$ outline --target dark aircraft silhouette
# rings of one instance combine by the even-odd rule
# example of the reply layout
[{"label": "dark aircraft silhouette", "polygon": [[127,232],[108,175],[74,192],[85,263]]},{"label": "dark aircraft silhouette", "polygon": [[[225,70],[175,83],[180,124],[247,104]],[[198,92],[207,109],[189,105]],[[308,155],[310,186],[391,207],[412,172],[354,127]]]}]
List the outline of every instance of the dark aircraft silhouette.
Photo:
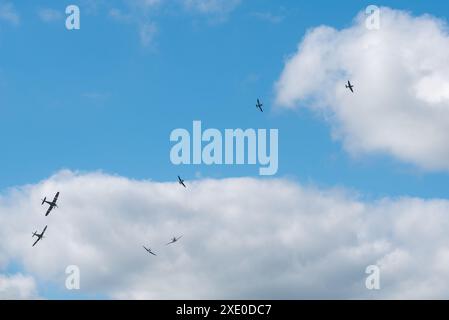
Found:
[{"label": "dark aircraft silhouette", "polygon": [[181,178],[178,174],[178,180],[179,184],[181,184],[185,189],[186,187],[185,183],[184,185],[184,180],[182,179]]},{"label": "dark aircraft silhouette", "polygon": [[47,228],[47,226],[45,226],[45,227],[41,233],[42,234],[37,234],[37,231],[34,232],[32,237],[37,236],[37,239],[32,246],[33,248],[43,237],[44,239],[44,234]]},{"label": "dark aircraft silhouette", "polygon": [[151,251],[151,248],[146,248],[144,245],[143,247],[148,253],[153,255],[156,256],[156,254]]},{"label": "dark aircraft silhouette", "polygon": [[169,245],[176,242],[181,238],[182,238],[182,235],[180,236],[177,238],[178,237],[173,237],[170,242],[165,245]]},{"label": "dark aircraft silhouette", "polygon": [[257,101],[256,108],[260,109],[261,112],[263,112],[262,106],[264,105],[261,103],[259,99],[257,99]]},{"label": "dark aircraft silhouette", "polygon": [[353,88],[354,87],[350,82],[348,79],[348,84],[344,86],[347,88],[349,88],[352,93],[354,93]]},{"label": "dark aircraft silhouette", "polygon": [[58,199],[59,195],[59,192],[57,192],[52,202],[46,200],[46,197],[43,199],[41,205],[45,205],[43,204],[46,203],[50,205],[45,215],[46,217],[53,209],[58,207],[56,203]]}]

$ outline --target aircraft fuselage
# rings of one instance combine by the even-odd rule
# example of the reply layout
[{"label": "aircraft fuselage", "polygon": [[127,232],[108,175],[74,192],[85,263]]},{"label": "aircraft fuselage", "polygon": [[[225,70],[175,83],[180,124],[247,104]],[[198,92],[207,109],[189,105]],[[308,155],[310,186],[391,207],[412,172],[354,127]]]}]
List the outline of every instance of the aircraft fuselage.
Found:
[{"label": "aircraft fuselage", "polygon": [[48,204],[52,207],[57,207],[56,203],[51,202],[47,201],[44,202]]}]

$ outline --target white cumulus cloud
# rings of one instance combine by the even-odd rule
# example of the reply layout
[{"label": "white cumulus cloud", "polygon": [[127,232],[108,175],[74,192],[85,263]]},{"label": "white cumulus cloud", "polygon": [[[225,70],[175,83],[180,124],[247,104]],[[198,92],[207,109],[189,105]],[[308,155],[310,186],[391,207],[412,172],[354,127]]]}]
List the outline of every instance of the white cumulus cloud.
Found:
[{"label": "white cumulus cloud", "polygon": [[[104,295],[113,298],[156,298],[161,299],[236,298],[445,298],[449,293],[449,219],[449,201],[436,199],[427,200],[414,198],[383,199],[371,202],[362,201],[344,190],[323,190],[280,179],[266,179],[240,178],[219,180],[205,179],[187,182],[187,189],[180,187],[177,182],[167,183],[134,180],[100,173],[77,174],[69,171],[63,171],[40,183],[11,189],[0,196],[0,238],[9,240],[0,242],[0,272],[13,262],[40,283],[65,290],[66,266],[77,265],[80,269],[80,293]],[[376,263],[381,269],[381,291],[370,291],[365,288],[365,267]],[[45,217],[46,207],[40,204],[42,196],[51,197],[60,190],[59,207]],[[48,225],[45,239],[32,248],[31,232],[41,230]],[[184,235],[175,245],[165,246],[171,237]],[[157,257],[147,254],[142,245],[152,248]]]},{"label": "white cumulus cloud", "polygon": [[[383,7],[380,12],[380,30],[368,30],[365,26],[366,15],[362,13],[357,16],[352,26],[339,30],[324,25],[309,30],[298,46],[297,52],[287,59],[284,69],[276,85],[276,104],[286,108],[309,107],[320,113],[331,123],[334,137],[342,141],[346,149],[352,154],[387,154],[401,161],[413,164],[426,170],[449,170],[449,52],[449,36],[446,22],[429,15],[415,17],[408,13]],[[344,86],[349,79],[354,84],[356,93],[352,94]]]},{"label": "white cumulus cloud", "polygon": [[30,276],[26,276],[19,273],[20,274],[8,275],[0,274],[0,299],[34,299],[38,298],[37,293],[37,287],[34,279]]}]

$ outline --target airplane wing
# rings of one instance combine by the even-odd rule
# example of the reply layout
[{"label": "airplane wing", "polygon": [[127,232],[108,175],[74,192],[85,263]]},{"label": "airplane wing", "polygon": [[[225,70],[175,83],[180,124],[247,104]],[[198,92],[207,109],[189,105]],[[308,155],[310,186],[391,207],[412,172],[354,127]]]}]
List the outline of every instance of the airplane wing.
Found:
[{"label": "airplane wing", "polygon": [[181,239],[183,236],[184,235],[182,235],[178,237],[177,240]]},{"label": "airplane wing", "polygon": [[186,186],[183,181],[179,182],[186,188]]},{"label": "airplane wing", "polygon": [[53,203],[56,203],[58,199],[59,195],[59,192],[57,192],[54,198]]},{"label": "airplane wing", "polygon": [[33,248],[40,239],[41,241],[41,239],[39,236],[32,246]]},{"label": "airplane wing", "polygon": [[168,243],[165,244],[168,245],[174,243],[174,241],[171,241]]},{"label": "airplane wing", "polygon": [[41,234],[41,236],[43,236],[47,228],[47,227],[46,225]]},{"label": "airplane wing", "polygon": [[49,216],[47,215],[52,211],[53,207],[54,206],[50,206],[47,211],[45,215],[45,216]]},{"label": "airplane wing", "polygon": [[355,92],[353,90],[353,87],[351,85],[349,88],[351,92]]}]

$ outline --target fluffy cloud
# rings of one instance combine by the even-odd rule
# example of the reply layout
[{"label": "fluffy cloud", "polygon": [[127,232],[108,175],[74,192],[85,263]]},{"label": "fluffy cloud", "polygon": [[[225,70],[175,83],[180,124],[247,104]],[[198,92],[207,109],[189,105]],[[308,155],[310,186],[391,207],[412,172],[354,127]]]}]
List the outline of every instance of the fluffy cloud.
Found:
[{"label": "fluffy cloud", "polygon": [[[394,298],[445,298],[449,293],[449,234],[449,201],[406,198],[381,200],[370,203],[362,201],[342,190],[322,190],[285,180],[269,180],[248,178],[189,181],[187,190],[176,184],[134,180],[100,173],[77,174],[65,170],[40,183],[11,189],[0,197],[0,239],[9,239],[0,243],[0,271],[13,261],[41,283],[64,289],[67,265],[78,265],[81,272],[81,293],[103,294],[113,298]],[[365,267],[375,263],[381,267],[381,291],[370,291],[365,288]],[[59,208],[44,218],[45,208],[40,206],[40,197],[53,195],[57,191],[61,192]],[[46,238],[33,248],[30,233],[35,230],[40,231],[48,224]],[[183,238],[173,246],[164,245],[173,236],[184,234]],[[141,246],[150,246],[158,257],[148,255]]]},{"label": "fluffy cloud", "polygon": [[[365,14],[360,14],[350,28],[339,30],[326,26],[320,26],[309,31],[299,45],[297,52],[286,61],[285,67],[276,85],[276,102],[281,107],[294,108],[304,105],[320,112],[332,125],[334,137],[343,141],[344,146],[351,154],[365,154],[378,153],[390,155],[402,161],[410,163],[427,170],[449,170],[449,139],[447,134],[449,126],[449,38],[445,22],[429,15],[415,17],[405,12],[384,8],[380,10],[380,30],[368,30],[365,26]],[[355,93],[351,94],[344,85],[349,78],[355,86]]]},{"label": "fluffy cloud", "polygon": [[0,299],[33,299],[37,298],[37,291],[36,284],[33,278],[29,276],[25,276],[21,274],[8,275],[4,275],[0,274]]}]

